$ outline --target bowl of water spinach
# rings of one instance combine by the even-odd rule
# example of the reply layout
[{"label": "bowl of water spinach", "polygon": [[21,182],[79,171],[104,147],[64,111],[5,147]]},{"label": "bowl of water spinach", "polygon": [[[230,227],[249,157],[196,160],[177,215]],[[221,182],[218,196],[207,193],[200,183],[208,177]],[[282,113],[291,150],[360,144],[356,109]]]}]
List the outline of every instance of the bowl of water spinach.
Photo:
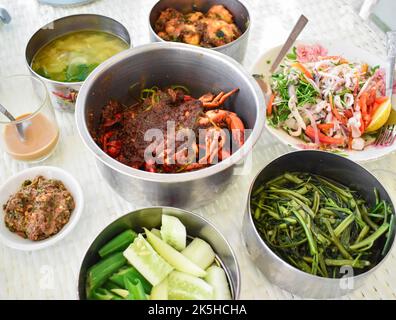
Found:
[{"label": "bowl of water spinach", "polygon": [[342,296],[361,286],[370,275],[383,264],[392,248],[395,236],[395,210],[391,198],[381,183],[368,171],[361,166],[339,155],[318,151],[300,151],[290,153],[277,158],[262,170],[255,179],[249,192],[249,199],[243,225],[245,243],[252,258],[268,279],[282,288],[300,296],[314,298],[328,298]]},{"label": "bowl of water spinach", "polygon": [[174,208],[159,207],[138,210],[125,215],[112,223],[101,232],[90,246],[83,260],[79,277],[79,299],[100,300],[225,300],[238,299],[240,287],[239,267],[232,249],[225,239],[213,225],[203,218],[193,213]]}]

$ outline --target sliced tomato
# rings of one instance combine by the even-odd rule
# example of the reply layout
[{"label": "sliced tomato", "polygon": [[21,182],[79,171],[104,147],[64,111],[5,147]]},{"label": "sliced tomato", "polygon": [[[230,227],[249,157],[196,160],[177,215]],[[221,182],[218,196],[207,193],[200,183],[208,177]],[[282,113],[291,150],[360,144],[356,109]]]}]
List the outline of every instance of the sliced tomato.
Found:
[{"label": "sliced tomato", "polygon": [[[343,145],[344,143],[344,139],[342,138],[335,138],[327,136],[324,134],[320,132],[319,133],[319,139],[320,143],[327,145]],[[315,131],[312,126],[307,126],[305,133],[310,139],[314,141],[315,139]]]},{"label": "sliced tomato", "polygon": [[344,115],[349,119],[353,117],[353,113],[352,110],[348,110],[350,109],[344,111]]},{"label": "sliced tomato", "polygon": [[379,105],[383,103],[388,100],[388,97],[387,96],[383,96],[381,97],[377,97],[375,101],[375,103]]},{"label": "sliced tomato", "polygon": [[367,102],[368,94],[369,93],[365,92],[360,96],[359,102],[360,110],[363,116],[367,114]]},{"label": "sliced tomato", "polygon": [[332,123],[326,123],[324,124],[318,124],[317,127],[321,130],[323,131],[327,131],[334,128],[334,124]]},{"label": "sliced tomato", "polygon": [[323,124],[318,124],[317,126],[319,130],[326,134],[328,134],[330,130],[334,128],[334,124],[332,123],[327,123]]}]

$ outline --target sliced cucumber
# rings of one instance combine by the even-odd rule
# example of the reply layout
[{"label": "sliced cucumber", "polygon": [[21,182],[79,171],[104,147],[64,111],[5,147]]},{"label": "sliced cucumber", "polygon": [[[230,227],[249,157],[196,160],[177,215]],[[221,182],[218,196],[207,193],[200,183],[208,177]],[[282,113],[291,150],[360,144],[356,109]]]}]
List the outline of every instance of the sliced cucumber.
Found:
[{"label": "sliced cucumber", "polygon": [[230,290],[229,285],[225,271],[220,267],[214,265],[205,270],[207,271],[207,275],[205,279],[209,285],[210,284],[213,288],[214,292],[213,297],[214,300],[230,300],[232,299]]},{"label": "sliced cucumber", "polygon": [[161,283],[156,286],[153,287],[151,292],[150,299],[153,300],[168,300],[168,281],[166,277]]},{"label": "sliced cucumber", "polygon": [[179,219],[175,217],[167,215],[162,215],[161,238],[168,244],[174,248],[179,251],[185,249],[186,245],[186,241],[187,235],[185,227]]},{"label": "sliced cucumber", "polygon": [[157,252],[163,258],[172,266],[177,270],[183,272],[199,277],[203,277],[206,276],[206,272],[202,269],[192,262],[182,254],[169,245],[164,241],[156,236],[151,232],[149,230],[145,229],[146,236],[148,241]]},{"label": "sliced cucumber", "polygon": [[160,230],[156,229],[157,228],[153,228],[152,227],[151,232],[154,233],[157,237],[162,238]]},{"label": "sliced cucumber", "polygon": [[208,283],[201,279],[196,277],[182,272],[172,271],[168,277],[168,296],[169,300],[209,300],[213,299],[213,288]]},{"label": "sliced cucumber", "polygon": [[132,244],[125,250],[123,254],[130,264],[137,269],[142,276],[146,279],[154,286],[158,284],[167,277],[169,273],[173,270],[173,267],[168,264],[151,246],[144,238],[140,233]]},{"label": "sliced cucumber", "polygon": [[208,243],[203,240],[199,238],[195,238],[182,252],[183,255],[200,267],[205,270],[214,262],[215,258],[215,253],[212,248]]}]

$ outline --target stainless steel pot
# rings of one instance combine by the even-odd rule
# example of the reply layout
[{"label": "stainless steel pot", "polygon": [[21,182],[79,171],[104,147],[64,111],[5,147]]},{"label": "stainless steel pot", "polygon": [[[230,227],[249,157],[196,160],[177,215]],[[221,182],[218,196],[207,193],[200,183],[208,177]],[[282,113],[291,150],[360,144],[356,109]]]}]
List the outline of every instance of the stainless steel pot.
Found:
[{"label": "stainless steel pot", "polygon": [[194,213],[175,208],[165,207],[152,207],[138,210],[127,214],[113,222],[102,231],[95,239],[87,251],[82,262],[79,275],[78,286],[79,299],[86,299],[85,287],[87,270],[99,260],[98,250],[106,243],[115,236],[127,229],[132,229],[138,232],[142,232],[144,227],[148,229],[160,227],[162,214],[171,215],[179,218],[186,227],[188,236],[194,237],[198,237],[206,241],[211,245],[215,252],[218,260],[226,272],[229,282],[233,299],[235,300],[239,299],[240,289],[240,273],[237,260],[232,248],[222,234],[208,221],[202,217]]},{"label": "stainless steel pot", "polygon": [[[383,259],[372,269],[359,275],[348,278],[338,279],[331,279],[314,276],[299,270],[287,263],[274,253],[261,238],[253,222],[250,201],[252,191],[257,186],[287,172],[306,172],[320,175],[331,179],[345,185],[358,192],[371,204],[375,203],[374,188],[377,189],[381,198],[391,204],[392,200],[382,184],[369,172],[361,166],[343,157],[330,153],[318,151],[297,151],[282,156],[276,159],[264,168],[255,178],[249,192],[248,201],[243,223],[243,234],[248,252],[256,265],[270,281],[283,289],[302,297],[321,299],[339,297],[347,294],[360,287],[384,262],[391,253],[391,247]],[[395,230],[393,227],[392,239],[392,248],[394,244]],[[395,213],[394,205],[392,205],[393,213]]]},{"label": "stainless steel pot", "polygon": [[[99,171],[114,190],[127,200],[139,205],[166,205],[187,208],[195,208],[211,201],[224,189],[233,174],[235,164],[246,157],[259,137],[263,129],[265,120],[265,106],[264,97],[257,83],[236,61],[217,52],[187,45],[167,42],[146,45],[121,53],[100,65],[89,77],[83,85],[77,100],[76,119],[78,129],[85,144],[97,158]],[[96,127],[100,119],[102,109],[111,98],[119,100],[125,104],[131,103],[130,86],[138,82],[146,87],[158,86],[163,87],[173,84],[182,84],[190,88],[193,96],[198,97],[209,91],[227,91],[233,88],[240,88],[239,93],[233,97],[233,102],[224,105],[238,114],[244,122],[247,129],[252,129],[251,133],[244,146],[234,153],[230,158],[211,167],[195,172],[176,174],[165,174],[151,173],[131,168],[110,157],[101,150],[91,137],[90,130]],[[139,86],[135,86],[135,96],[139,96]]]},{"label": "stainless steel pot", "polygon": [[246,52],[250,29],[250,15],[248,10],[239,0],[160,0],[152,9],[149,16],[150,36],[152,41],[164,42],[165,40],[158,36],[154,30],[155,23],[160,15],[161,12],[167,8],[173,8],[184,13],[189,13],[195,11],[207,12],[211,6],[222,4],[233,14],[236,25],[240,28],[242,35],[236,40],[226,45],[210,49],[227,55],[242,63]]},{"label": "stainless steel pot", "polygon": [[59,110],[64,111],[74,112],[76,99],[83,82],[72,82],[74,83],[54,81],[43,77],[36,73],[31,67],[32,60],[38,51],[44,46],[56,38],[68,33],[83,30],[88,30],[101,31],[113,34],[124,40],[127,44],[132,45],[128,31],[122,24],[111,18],[105,16],[93,14],[81,14],[63,17],[47,24],[38,30],[30,39],[26,47],[25,56],[30,73],[44,81],[50,94],[50,98],[53,106]]}]

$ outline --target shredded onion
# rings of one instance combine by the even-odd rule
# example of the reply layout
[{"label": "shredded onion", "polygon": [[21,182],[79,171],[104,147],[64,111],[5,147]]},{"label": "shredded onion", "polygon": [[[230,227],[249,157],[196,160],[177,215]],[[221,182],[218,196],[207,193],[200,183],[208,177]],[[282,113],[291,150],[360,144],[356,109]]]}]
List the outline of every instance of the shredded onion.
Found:
[{"label": "shredded onion", "polygon": [[370,85],[372,80],[373,80],[373,77],[370,77],[363,86],[359,93],[358,92],[358,96],[356,97],[360,97],[365,91],[369,86]]},{"label": "shredded onion", "polygon": [[289,88],[289,94],[290,100],[289,98],[288,106],[291,111],[292,115],[293,115],[297,122],[298,126],[305,130],[306,129],[306,125],[297,108],[297,99],[295,91],[295,87],[292,85],[290,85]]},{"label": "shredded onion", "polygon": [[346,105],[347,110],[348,109],[352,107],[353,107],[355,100],[354,101],[354,96],[352,94],[348,93],[346,93],[344,97],[344,101]]},{"label": "shredded onion", "polygon": [[304,75],[304,77],[308,83],[310,83],[316,91],[320,94],[321,94],[321,93],[320,89],[315,81],[311,79]]},{"label": "shredded onion", "polygon": [[289,130],[289,134],[294,137],[299,137],[302,133],[302,129],[301,127],[297,127],[299,128],[295,131]]}]

